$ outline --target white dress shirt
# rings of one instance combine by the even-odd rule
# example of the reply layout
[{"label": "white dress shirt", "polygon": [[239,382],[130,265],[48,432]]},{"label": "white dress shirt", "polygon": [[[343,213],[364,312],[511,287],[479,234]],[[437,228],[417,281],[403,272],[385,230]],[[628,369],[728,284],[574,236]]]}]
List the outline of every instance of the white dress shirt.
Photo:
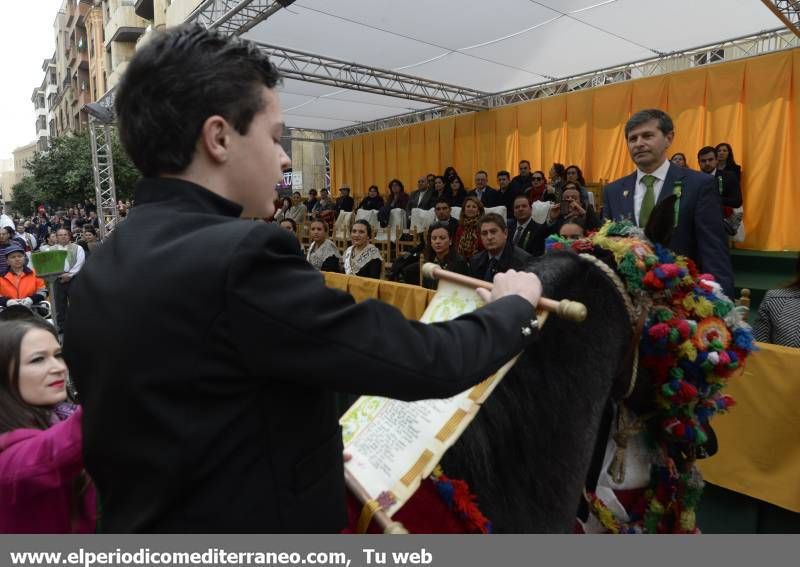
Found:
[{"label": "white dress shirt", "polygon": [[[634,197],[634,213],[636,225],[639,226],[639,214],[646,190],[646,187],[642,180],[644,176],[649,175],[637,168],[637,173]],[[650,174],[656,178],[653,186],[654,196],[654,205],[658,203],[659,196],[665,179],[670,166],[670,161],[666,159],[662,165]]]}]

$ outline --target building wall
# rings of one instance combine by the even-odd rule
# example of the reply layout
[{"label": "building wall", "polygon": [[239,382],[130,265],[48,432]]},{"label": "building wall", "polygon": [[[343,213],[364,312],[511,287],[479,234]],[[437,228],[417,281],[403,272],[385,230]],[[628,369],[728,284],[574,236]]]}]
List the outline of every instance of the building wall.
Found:
[{"label": "building wall", "polygon": [[23,146],[19,147],[13,150],[13,154],[15,178],[15,183],[19,183],[23,178],[31,175],[31,173],[27,166],[28,162],[34,157],[37,151],[37,142],[35,141]]},{"label": "building wall", "polygon": [[16,180],[14,169],[14,159],[6,159],[4,160],[0,160],[0,199],[4,203],[12,199],[12,192],[11,190]]},{"label": "building wall", "polygon": [[55,47],[54,63],[56,67],[57,89],[57,94],[53,101],[51,108],[54,122],[54,136],[59,136],[72,130],[67,91],[72,88],[68,75],[68,70],[66,57],[66,47],[68,43],[66,28],[67,14],[70,0],[64,0],[61,7],[57,13],[53,25],[54,29]]},{"label": "building wall", "polygon": [[[102,0],[104,16],[106,57],[107,89],[113,88],[119,81],[135,51],[136,42],[150,24],[148,20],[141,18],[135,14],[135,2],[128,0]],[[131,32],[123,36],[114,37],[120,28],[125,28]]]},{"label": "building wall", "polygon": [[200,4],[202,0],[172,0],[166,10],[166,27],[172,27],[178,25],[184,22],[187,16]]},{"label": "building wall", "polygon": [[94,100],[98,100],[107,91],[106,57],[105,40],[102,1],[96,0],[86,18],[86,30],[89,43],[89,73],[90,97]]}]

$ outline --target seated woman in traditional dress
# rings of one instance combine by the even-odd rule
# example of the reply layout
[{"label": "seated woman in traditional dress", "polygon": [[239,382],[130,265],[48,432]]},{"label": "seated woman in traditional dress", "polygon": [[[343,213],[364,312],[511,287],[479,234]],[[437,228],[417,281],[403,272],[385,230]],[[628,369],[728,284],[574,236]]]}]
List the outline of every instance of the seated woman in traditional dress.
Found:
[{"label": "seated woman in traditional dress", "polygon": [[[454,250],[452,241],[447,223],[441,222],[435,222],[429,227],[425,257],[426,261],[435,263],[446,270],[462,274],[469,275],[470,273],[469,267],[465,259]],[[423,277],[423,287],[430,289],[437,289],[438,285],[438,279]]]},{"label": "seated woman in traditional dress", "polygon": [[355,222],[351,230],[351,237],[352,245],[346,249],[343,261],[345,274],[380,279],[383,267],[383,262],[379,250],[370,241],[372,234],[372,228],[368,222],[362,219]]},{"label": "seated woman in traditional dress", "polygon": [[454,242],[457,253],[467,260],[475,253],[484,250],[480,235],[478,220],[484,213],[484,207],[480,200],[473,196],[467,196],[464,200],[458,227],[455,234]]},{"label": "seated woman in traditional dress", "polygon": [[323,271],[340,272],[341,255],[334,243],[328,237],[328,225],[323,221],[318,219],[311,222],[309,229],[309,237],[311,241],[306,257],[308,262],[317,269]]},{"label": "seated woman in traditional dress", "polygon": [[32,314],[29,319],[0,322],[0,502],[0,533],[94,533],[96,521],[96,502],[94,488],[85,472],[82,456],[81,413],[77,406],[67,403],[67,371],[54,327]]}]

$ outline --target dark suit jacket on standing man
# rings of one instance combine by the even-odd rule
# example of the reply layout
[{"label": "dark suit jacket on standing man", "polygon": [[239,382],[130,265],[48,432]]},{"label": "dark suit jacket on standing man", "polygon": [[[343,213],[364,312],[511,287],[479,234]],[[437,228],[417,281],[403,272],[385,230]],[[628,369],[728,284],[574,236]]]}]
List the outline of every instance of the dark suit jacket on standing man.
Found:
[{"label": "dark suit jacket on standing man", "polygon": [[[484,379],[532,341],[520,333],[534,314],[530,303],[520,296],[505,297],[451,323],[428,325],[407,321],[400,311],[377,300],[356,304],[351,296],[325,286],[323,276],[304,259],[295,237],[275,225],[238,218],[243,208],[195,184],[176,179],[144,179],[136,191],[136,207],[94,254],[72,286],[72,313],[65,331],[65,353],[83,403],[83,447],[86,469],[96,484],[103,512],[102,529],[111,532],[212,532],[271,533],[339,532],[346,522],[342,443],[334,392],[367,393],[409,400],[451,396]],[[95,333],[99,327],[114,332]]]},{"label": "dark suit jacket on standing man", "polygon": [[[676,182],[681,182],[681,193],[678,224],[669,243],[670,248],[680,254],[688,256],[696,262],[701,272],[711,273],[729,297],[734,298],[733,275],[727,237],[723,224],[720,193],[716,185],[716,180],[707,174],[670,164],[665,180],[658,197],[658,203],[673,193]],[[628,219],[635,222],[634,203],[637,172],[608,184],[604,190],[603,207],[603,217],[616,221]]]}]

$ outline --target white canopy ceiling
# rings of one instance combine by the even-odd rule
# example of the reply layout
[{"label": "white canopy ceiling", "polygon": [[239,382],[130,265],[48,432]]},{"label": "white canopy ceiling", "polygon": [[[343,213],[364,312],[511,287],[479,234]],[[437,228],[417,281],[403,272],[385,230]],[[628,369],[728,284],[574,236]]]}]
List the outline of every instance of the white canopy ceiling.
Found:
[{"label": "white canopy ceiling", "polygon": [[[243,36],[260,42],[378,68],[396,71],[426,79],[494,93],[562,78],[778,28],[782,23],[758,0],[496,0],[480,2],[465,0],[298,0],[258,25]],[[283,83],[281,98],[288,127],[329,130],[431,107],[432,104],[289,79]]]}]

